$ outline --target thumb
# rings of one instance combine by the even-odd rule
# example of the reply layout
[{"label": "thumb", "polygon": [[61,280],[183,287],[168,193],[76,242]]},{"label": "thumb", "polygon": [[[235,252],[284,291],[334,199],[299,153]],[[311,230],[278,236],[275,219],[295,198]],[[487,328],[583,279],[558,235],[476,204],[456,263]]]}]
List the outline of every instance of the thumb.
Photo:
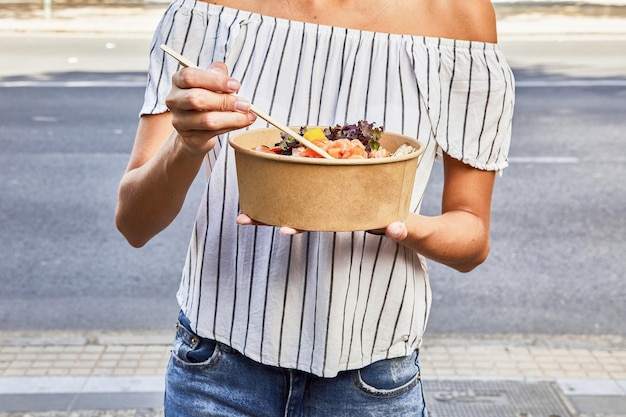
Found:
[{"label": "thumb", "polygon": [[393,222],[386,227],[385,233],[387,237],[396,241],[402,241],[407,238],[408,234],[408,230],[404,222]]}]

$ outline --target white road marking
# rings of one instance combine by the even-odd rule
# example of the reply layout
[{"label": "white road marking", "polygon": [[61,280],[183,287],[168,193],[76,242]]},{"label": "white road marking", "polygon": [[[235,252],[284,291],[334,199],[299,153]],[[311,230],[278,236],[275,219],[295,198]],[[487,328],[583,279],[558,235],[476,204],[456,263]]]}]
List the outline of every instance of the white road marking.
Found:
[{"label": "white road marking", "polygon": [[626,87],[626,79],[574,79],[570,80],[521,80],[516,82],[516,88],[541,88],[564,87]]},{"label": "white road marking", "polygon": [[509,162],[514,163],[525,163],[530,164],[534,163],[539,164],[565,164],[578,163],[580,158],[574,157],[569,157],[547,156],[538,156],[534,157],[530,156],[525,157],[523,156],[516,157],[508,157]]},{"label": "white road marking", "polygon": [[0,87],[8,88],[25,87],[34,87],[38,88],[43,87],[50,87],[73,88],[77,87],[84,88],[90,88],[94,87],[103,88],[119,88],[140,87],[144,88],[146,85],[146,81],[118,81],[108,80],[86,81],[49,81],[27,80],[21,81],[0,81]]},{"label": "white road marking", "polygon": [[160,376],[111,377],[101,376],[93,376],[89,377],[0,377],[0,395],[15,394],[58,394],[81,393],[132,393],[163,392],[165,388],[164,377]]},{"label": "white road marking", "polygon": [[[80,80],[62,81],[22,80],[17,81],[0,81],[0,87],[6,88],[43,87],[78,88],[89,88],[94,87],[101,88],[112,87],[110,88],[145,87],[147,82],[141,80],[134,81],[130,80],[123,81],[107,80],[78,81]],[[516,81],[516,88],[543,88],[566,87],[626,87],[626,79],[573,79],[569,80],[520,80]]]}]

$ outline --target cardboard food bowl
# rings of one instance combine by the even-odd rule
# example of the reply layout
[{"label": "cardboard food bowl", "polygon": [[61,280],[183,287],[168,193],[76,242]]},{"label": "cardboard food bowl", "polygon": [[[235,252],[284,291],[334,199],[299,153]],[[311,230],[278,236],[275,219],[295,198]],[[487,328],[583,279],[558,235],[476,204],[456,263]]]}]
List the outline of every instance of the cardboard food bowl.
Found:
[{"label": "cardboard food bowl", "polygon": [[405,142],[418,150],[407,155],[384,158],[358,159],[330,159],[287,156],[255,151],[255,146],[262,145],[272,147],[281,140],[280,132],[274,128],[250,130],[232,137],[229,141],[235,152],[241,211],[260,223],[277,226],[288,226],[296,229],[310,231],[348,231],[380,229],[395,221],[404,221],[408,215],[418,159],[425,149],[415,138],[384,132],[380,141],[382,146],[392,153]]}]

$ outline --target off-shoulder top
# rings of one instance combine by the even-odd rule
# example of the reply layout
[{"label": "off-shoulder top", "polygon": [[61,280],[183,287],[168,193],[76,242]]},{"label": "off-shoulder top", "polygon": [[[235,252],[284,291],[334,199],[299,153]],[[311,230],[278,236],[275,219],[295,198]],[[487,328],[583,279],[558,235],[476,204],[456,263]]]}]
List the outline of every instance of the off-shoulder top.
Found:
[{"label": "off-shoulder top", "polygon": [[[192,0],[174,0],[166,11],[153,39],[147,86],[141,115],[167,112],[165,99],[178,64],[158,47],[163,42],[206,69],[214,61],[226,61],[231,75],[242,82],[239,93],[279,120],[294,126],[343,124],[367,119],[388,131],[416,137],[427,147],[418,164],[410,211],[418,212],[435,159],[443,153],[481,170],[502,171],[507,165],[514,101],[514,76],[497,44],[364,31],[286,20]],[[420,346],[432,301],[425,258],[384,237],[364,232],[307,232],[291,236],[280,235],[277,228],[266,226],[237,226],[235,220],[239,210],[234,155],[227,142],[233,132],[220,136],[217,146],[207,155],[206,191],[197,215],[177,298],[197,334],[218,340],[254,360],[270,365],[301,370],[323,377],[333,377],[340,371],[359,368],[381,359],[407,355]],[[307,187],[294,178],[285,180],[286,187]],[[260,118],[251,128],[267,127]]]}]

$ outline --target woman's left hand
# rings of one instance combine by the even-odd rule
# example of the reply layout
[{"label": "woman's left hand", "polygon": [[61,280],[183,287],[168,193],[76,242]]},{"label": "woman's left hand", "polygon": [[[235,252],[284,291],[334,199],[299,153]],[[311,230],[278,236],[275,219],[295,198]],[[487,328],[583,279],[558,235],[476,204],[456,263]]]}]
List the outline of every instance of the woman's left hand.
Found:
[{"label": "woman's left hand", "polygon": [[401,242],[407,238],[408,234],[408,230],[406,224],[403,222],[393,222],[387,226],[384,230],[384,234],[389,238],[397,242]]},{"label": "woman's left hand", "polygon": [[[247,215],[242,213],[240,213],[237,217],[236,221],[238,225],[250,225],[267,226],[267,224],[261,223],[256,221]],[[302,231],[289,227],[285,226],[281,226],[279,230],[281,234],[286,235],[293,235],[297,234],[302,233]]]},{"label": "woman's left hand", "polygon": [[405,222],[393,222],[384,229],[372,232],[383,232],[389,238],[428,258],[463,272],[470,271],[485,260],[489,251],[490,205],[495,176],[494,172],[479,170],[463,163],[444,154],[444,184],[441,215],[432,216],[410,213]]}]

